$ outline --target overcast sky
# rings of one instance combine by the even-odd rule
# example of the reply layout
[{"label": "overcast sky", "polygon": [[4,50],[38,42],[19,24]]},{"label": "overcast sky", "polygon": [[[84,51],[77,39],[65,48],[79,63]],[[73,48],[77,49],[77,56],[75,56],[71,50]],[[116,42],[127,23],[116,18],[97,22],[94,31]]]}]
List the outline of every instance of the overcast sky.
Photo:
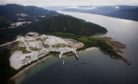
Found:
[{"label": "overcast sky", "polygon": [[82,6],[91,5],[121,5],[119,4],[124,5],[138,5],[138,0],[0,0],[0,4],[14,3],[18,4],[27,5],[32,5],[44,7],[47,6],[75,6],[84,5]]}]

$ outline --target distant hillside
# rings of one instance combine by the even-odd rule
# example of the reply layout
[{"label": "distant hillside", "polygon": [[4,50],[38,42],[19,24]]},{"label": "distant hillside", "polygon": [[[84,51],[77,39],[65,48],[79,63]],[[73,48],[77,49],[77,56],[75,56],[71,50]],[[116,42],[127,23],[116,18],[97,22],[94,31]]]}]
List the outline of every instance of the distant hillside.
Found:
[{"label": "distant hillside", "polygon": [[98,25],[88,22],[87,22],[83,20],[72,17],[67,15],[64,15],[60,14],[62,15],[52,16],[54,17],[44,18],[42,19],[38,22],[33,23],[29,25],[26,25],[22,26],[12,29],[8,29],[0,33],[2,34],[4,38],[3,39],[4,42],[7,41],[7,37],[9,41],[10,40],[13,40],[16,36],[20,34],[24,34],[31,31],[35,32],[44,33],[60,32],[69,33],[80,35],[93,35],[98,33],[103,34],[104,34],[108,31],[106,29]]},{"label": "distant hillside", "polygon": [[31,28],[35,31],[40,31],[41,33],[50,32],[60,32],[71,33],[81,35],[93,35],[97,33],[105,33],[107,32],[106,29],[98,25],[88,22],[85,21],[71,16],[65,15],[61,15],[63,14],[55,16],[49,18],[45,18],[37,23],[34,24],[29,26],[29,28]]},{"label": "distant hillside", "polygon": [[12,19],[12,17],[16,18],[19,16],[16,14],[23,13],[28,15],[29,18],[29,16],[32,17],[33,15],[33,17],[45,15],[50,16],[57,14],[56,12],[47,10],[39,7],[31,6],[24,6],[13,4],[8,4],[6,5],[1,5],[0,8],[0,16],[3,17],[1,16],[11,17]]},{"label": "distant hillside", "polygon": [[2,28],[3,29],[4,29],[8,27],[13,23],[20,21],[20,22],[23,21],[35,21],[39,19],[43,16],[47,17],[52,16],[57,14],[59,14],[54,11],[52,11],[41,8],[33,6],[24,6],[13,4],[9,4],[7,5],[0,5],[0,32]]},{"label": "distant hillside", "polygon": [[[35,31],[33,32],[44,33],[50,33],[57,32],[70,33],[80,35],[93,35],[98,33],[103,34],[104,34],[108,31],[106,29],[100,26],[93,23],[87,22],[83,20],[70,16],[57,13],[53,11],[49,11],[41,8],[29,6],[25,7],[26,6],[12,5],[14,4],[10,5],[2,6],[3,11],[6,11],[0,15],[5,17],[7,18],[3,18],[1,22],[0,20],[0,24],[2,24],[1,28],[0,29],[0,36],[4,38],[0,38],[0,44],[4,43],[5,42],[11,41],[15,39],[17,35],[24,34],[28,32]],[[30,20],[33,23],[21,25],[20,26],[16,26],[12,28],[9,27],[13,22],[9,15],[15,15],[15,17],[17,13],[21,13],[28,14],[30,19],[36,17],[39,20],[37,21]],[[41,18],[36,16],[46,15],[46,17]],[[10,10],[10,8],[9,6],[11,6],[11,8],[14,8],[14,10]],[[16,23],[18,20],[14,18]],[[24,20],[24,21],[28,21],[29,20]],[[5,14],[8,13],[10,14]],[[27,15],[26,18],[28,17]],[[17,6],[17,10],[16,8]]]},{"label": "distant hillside", "polygon": [[64,9],[62,10],[66,11],[81,12],[94,14],[98,14],[108,16],[119,18],[132,20],[137,21],[138,21],[138,6],[125,6],[122,5],[118,6],[96,6],[98,7],[94,6],[96,7],[90,6],[81,6],[77,8],[67,8]]}]

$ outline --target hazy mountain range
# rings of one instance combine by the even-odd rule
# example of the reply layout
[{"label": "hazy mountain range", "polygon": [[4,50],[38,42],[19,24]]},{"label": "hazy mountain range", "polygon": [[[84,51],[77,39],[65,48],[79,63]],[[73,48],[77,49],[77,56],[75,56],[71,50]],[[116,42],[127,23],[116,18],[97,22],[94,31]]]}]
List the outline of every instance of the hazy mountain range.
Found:
[{"label": "hazy mountain range", "polygon": [[132,20],[137,21],[138,21],[138,6],[131,6],[120,5],[116,6],[85,6],[71,7],[62,8],[62,10],[66,11],[81,12],[93,14],[96,14],[108,16],[119,18]]}]

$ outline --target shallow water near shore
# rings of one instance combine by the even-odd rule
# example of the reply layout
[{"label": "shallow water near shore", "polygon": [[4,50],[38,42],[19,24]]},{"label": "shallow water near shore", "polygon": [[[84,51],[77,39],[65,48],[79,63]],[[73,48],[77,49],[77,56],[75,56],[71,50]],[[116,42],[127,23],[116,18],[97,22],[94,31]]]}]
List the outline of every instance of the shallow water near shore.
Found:
[{"label": "shallow water near shore", "polygon": [[65,55],[64,60],[65,64],[63,66],[62,61],[63,63],[62,59],[58,59],[58,56],[52,56],[47,59],[46,62],[43,62],[35,66],[28,70],[26,74],[26,78],[20,83],[23,84],[138,84],[138,79],[137,81],[138,75],[138,51],[137,53],[138,47],[138,43],[137,45],[138,39],[138,22],[129,20],[120,19],[104,16],[92,14],[73,12],[62,12],[62,13],[70,15],[98,24],[108,29],[108,33],[105,35],[113,38],[113,40],[119,41],[124,44],[126,44],[127,48],[123,50],[124,52],[123,56],[124,55],[127,60],[131,62],[132,65],[128,65],[123,62],[124,61],[112,59],[110,56],[104,54],[98,49],[88,49],[83,51],[79,53],[79,57],[80,55],[78,62],[75,58],[74,55],[66,57]]}]

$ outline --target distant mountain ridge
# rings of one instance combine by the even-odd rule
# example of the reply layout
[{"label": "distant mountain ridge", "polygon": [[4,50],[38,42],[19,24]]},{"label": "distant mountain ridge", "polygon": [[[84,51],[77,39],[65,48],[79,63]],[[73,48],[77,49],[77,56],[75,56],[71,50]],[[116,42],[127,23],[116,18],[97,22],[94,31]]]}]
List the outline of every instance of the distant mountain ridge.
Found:
[{"label": "distant mountain ridge", "polygon": [[13,23],[17,22],[30,21],[32,22],[37,20],[41,18],[41,16],[45,16],[47,17],[52,16],[58,14],[57,12],[44,9],[39,7],[31,6],[23,6],[15,4],[9,4],[5,5],[0,5],[0,32],[2,28],[3,29],[4,29],[8,27]]},{"label": "distant mountain ridge", "polygon": [[138,21],[138,6],[131,6],[119,5],[117,6],[80,6],[76,8],[66,8],[62,10],[66,11],[81,12],[93,14],[97,14],[102,15],[114,17],[123,19],[127,19],[131,20]]},{"label": "distant mountain ridge", "polygon": [[52,11],[44,9],[39,7],[31,6],[23,6],[15,4],[8,4],[6,5],[1,5],[0,8],[0,16],[5,16],[9,17],[14,16],[16,17],[16,14],[19,13],[24,13],[29,15],[30,16],[37,16],[46,15],[50,16],[58,13],[54,12],[56,11]]}]

